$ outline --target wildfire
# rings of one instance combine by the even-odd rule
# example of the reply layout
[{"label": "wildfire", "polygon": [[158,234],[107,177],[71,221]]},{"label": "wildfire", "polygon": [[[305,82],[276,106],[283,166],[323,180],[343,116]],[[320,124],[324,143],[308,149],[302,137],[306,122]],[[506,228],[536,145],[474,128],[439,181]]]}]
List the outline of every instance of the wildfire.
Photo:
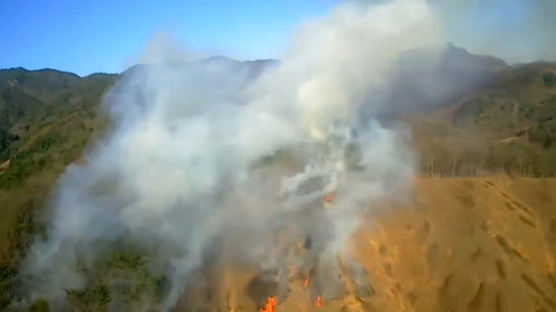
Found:
[{"label": "wildfire", "polygon": [[335,199],[335,195],[334,192],[331,192],[327,194],[322,198],[322,201],[323,205],[329,205],[333,203]]},{"label": "wildfire", "polygon": [[317,296],[315,304],[315,307],[320,308],[322,304],[322,300],[320,296]]},{"label": "wildfire", "polygon": [[307,276],[304,281],[304,288],[308,288],[310,280],[310,276]]},{"label": "wildfire", "polygon": [[276,298],[274,297],[268,297],[264,308],[259,310],[261,311],[259,312],[275,312],[276,310]]}]

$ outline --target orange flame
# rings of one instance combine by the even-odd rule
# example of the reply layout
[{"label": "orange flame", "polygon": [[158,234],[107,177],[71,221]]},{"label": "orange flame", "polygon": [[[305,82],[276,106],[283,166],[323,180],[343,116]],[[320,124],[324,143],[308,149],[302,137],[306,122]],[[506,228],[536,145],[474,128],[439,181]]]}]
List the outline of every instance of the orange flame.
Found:
[{"label": "orange flame", "polygon": [[276,298],[274,297],[268,297],[264,308],[259,310],[261,311],[259,312],[275,312],[276,310]]},{"label": "orange flame", "polygon": [[308,288],[310,280],[310,276],[307,276],[304,281],[304,288]]},{"label": "orange flame", "polygon": [[331,204],[333,203],[335,199],[335,195],[334,192],[330,192],[324,196],[322,200],[323,204]]},{"label": "orange flame", "polygon": [[315,304],[315,307],[320,308],[322,304],[322,301],[320,296],[317,296]]}]

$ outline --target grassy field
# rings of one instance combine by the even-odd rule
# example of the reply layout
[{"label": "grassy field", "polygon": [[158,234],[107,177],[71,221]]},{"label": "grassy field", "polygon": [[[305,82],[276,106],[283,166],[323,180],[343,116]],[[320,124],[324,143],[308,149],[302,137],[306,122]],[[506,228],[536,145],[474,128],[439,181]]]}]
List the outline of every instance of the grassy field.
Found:
[{"label": "grassy field", "polygon": [[[351,245],[352,255],[364,268],[365,274],[354,274],[344,267],[339,277],[342,285],[335,297],[323,299],[320,311],[492,311],[550,311],[556,309],[556,206],[556,179],[511,178],[503,175],[478,178],[420,177],[414,181],[413,196],[400,200],[389,200],[373,205]],[[249,286],[261,273],[254,269],[223,266],[202,274],[206,277],[218,276],[219,286],[202,305],[192,300],[180,307],[185,311],[194,311],[202,307],[211,311],[255,311],[264,304],[266,296],[273,295],[271,286],[269,293],[261,293],[257,300],[251,300]],[[305,276],[297,274],[292,268],[287,293],[278,298],[277,311],[314,311],[315,298],[320,295],[318,284],[312,282],[304,288]],[[188,292],[202,295],[202,285],[198,285]]]}]

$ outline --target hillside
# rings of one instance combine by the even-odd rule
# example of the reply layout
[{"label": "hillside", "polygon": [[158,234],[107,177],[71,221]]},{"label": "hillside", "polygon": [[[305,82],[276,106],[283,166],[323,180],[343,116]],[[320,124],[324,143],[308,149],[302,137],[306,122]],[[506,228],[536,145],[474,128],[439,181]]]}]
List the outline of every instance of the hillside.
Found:
[{"label": "hillside", "polygon": [[[216,288],[203,289],[204,282],[195,283],[186,291],[180,307],[183,311],[255,311],[263,306],[267,296],[278,296],[276,311],[316,311],[315,304],[318,296],[323,296],[319,310],[324,312],[343,311],[357,312],[362,311],[551,311],[556,309],[556,215],[551,207],[556,207],[556,196],[551,190],[556,187],[555,179],[546,180],[494,176],[487,178],[418,178],[414,183],[414,191],[411,198],[382,202],[371,207],[371,213],[364,218],[363,227],[355,236],[351,245],[351,256],[361,264],[363,273],[352,271],[347,258],[341,260],[344,264],[339,277],[342,286],[334,296],[324,296],[318,280],[310,279],[308,287],[304,286],[306,275],[293,269],[288,277],[289,290],[281,293],[269,279],[265,283],[264,274],[245,268],[231,268],[224,265],[208,266],[202,273],[205,282],[220,285]],[[259,292],[253,292],[253,284],[258,284]]]},{"label": "hillside", "polygon": [[35,216],[40,208],[44,207],[48,194],[67,165],[79,158],[95,129],[102,128],[106,118],[100,117],[97,110],[103,94],[116,80],[117,75],[95,74],[82,78],[70,73],[48,70],[29,71],[21,68],[0,71],[0,206],[2,210],[2,218],[0,222],[0,264],[3,278],[0,282],[0,305],[6,305],[10,291],[9,279],[15,272],[15,265],[31,239],[31,235],[40,231]]},{"label": "hillside", "polygon": [[[98,73],[83,77],[70,73],[49,69],[30,71],[22,68],[6,69],[0,70],[0,208],[3,216],[0,223],[0,309],[11,301],[14,289],[12,284],[18,262],[24,254],[34,235],[44,234],[42,216],[47,209],[49,196],[59,177],[70,163],[79,161],[86,147],[105,130],[110,120],[100,107],[102,98],[116,81],[130,71],[139,70],[147,65],[136,65],[120,75]],[[201,61],[244,71],[248,77],[256,77],[268,66],[272,65],[275,61],[266,61],[240,62],[225,58],[213,58]]]},{"label": "hillside", "polygon": [[[402,119],[408,123],[422,175],[415,181],[415,198],[403,203],[385,202],[368,221],[372,227],[366,228],[357,236],[353,256],[361,262],[368,273],[371,288],[364,288],[366,294],[357,294],[357,282],[346,275],[345,299],[329,298],[323,304],[323,311],[365,311],[374,309],[443,311],[465,306],[472,310],[506,311],[510,301],[525,310],[544,307],[555,309],[551,296],[556,294],[554,259],[556,215],[551,209],[556,203],[551,191],[555,186],[553,178],[556,173],[556,64],[543,62],[511,66],[493,57],[473,55],[449,44],[439,62],[427,63],[431,58],[421,51],[412,51],[401,60],[393,89],[387,92],[385,99],[394,104],[382,113],[384,120]],[[0,225],[0,310],[16,297],[17,264],[34,235],[46,235],[41,218],[48,210],[48,197],[59,177],[70,163],[78,162],[85,149],[101,137],[109,122],[100,107],[103,95],[124,75],[149,65],[138,65],[119,75],[95,74],[84,77],[49,69],[33,71],[18,68],[0,71],[0,206],[3,216]],[[131,281],[130,293],[112,295],[112,302],[126,302],[131,298],[148,300],[153,293],[158,298],[164,295],[165,278],[148,274],[148,264],[142,253],[124,248],[107,257],[107,263],[99,264],[100,270],[89,268],[89,288],[79,292],[68,291],[68,299],[77,310],[93,310],[105,307],[110,289],[104,279],[112,274],[120,274]],[[226,268],[215,268],[226,272],[206,273],[229,280],[200,303],[184,295],[183,308],[208,305],[210,311],[223,306],[252,311],[270,294],[249,295],[246,290],[258,273]],[[299,277],[292,277],[289,295],[278,300],[282,310],[310,311],[317,294],[315,288],[304,289]],[[276,61],[239,62],[224,58],[210,58],[201,62],[237,69],[249,77],[255,77]],[[380,213],[384,207],[393,207],[392,214]],[[192,293],[205,291],[192,287]],[[419,92],[428,86],[431,92]],[[46,305],[40,302],[35,308]]]},{"label": "hillside", "polygon": [[533,63],[504,68],[496,72],[495,79],[442,103],[435,111],[429,111],[426,116],[416,113],[407,115],[407,119],[410,123],[415,143],[421,159],[422,171],[427,174],[448,176],[459,175],[478,175],[494,172],[540,177],[556,175],[556,82],[556,63]]}]

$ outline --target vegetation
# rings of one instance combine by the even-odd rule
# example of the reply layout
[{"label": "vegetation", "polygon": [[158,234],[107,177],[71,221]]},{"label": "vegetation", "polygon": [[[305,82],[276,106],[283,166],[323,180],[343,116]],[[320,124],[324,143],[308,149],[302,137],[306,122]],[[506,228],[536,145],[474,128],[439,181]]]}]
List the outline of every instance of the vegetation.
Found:
[{"label": "vegetation", "polygon": [[32,305],[29,310],[31,312],[48,312],[50,311],[49,307],[49,303],[47,301],[39,299],[40,300],[36,300]]},{"label": "vegetation", "polygon": [[[115,81],[116,75],[97,74],[82,78],[75,75],[51,70],[29,71],[22,69],[0,70],[0,165],[9,160],[6,167],[0,167],[0,204],[5,222],[0,222],[0,235],[8,239],[0,240],[0,310],[5,310],[16,296],[15,278],[17,274],[17,266],[35,237],[45,234],[40,209],[44,204],[53,185],[67,166],[80,158],[85,148],[106,125],[106,118],[97,112],[102,96]],[[116,305],[124,310],[139,310],[138,302],[149,302],[154,306],[165,297],[168,287],[168,280],[163,276],[149,272],[146,253],[132,248],[119,246],[110,249],[113,253],[105,259],[100,259],[94,268],[76,267],[87,279],[87,286],[83,289],[67,289],[66,298],[72,311],[106,311],[110,305]],[[39,299],[30,306],[30,311],[50,311],[48,301]]]},{"label": "vegetation", "polygon": [[141,310],[149,306],[154,309],[165,297],[169,289],[169,283],[165,275],[155,274],[148,269],[148,258],[147,251],[119,244],[108,249],[113,251],[104,259],[99,259],[93,268],[86,266],[79,266],[78,270],[87,280],[87,287],[83,289],[70,289],[66,291],[66,296],[70,309],[80,311],[107,311],[110,306],[119,307],[115,310],[130,311]]},{"label": "vegetation", "polygon": [[556,177],[556,99],[550,84],[552,71],[556,70],[556,65],[548,63],[534,63],[513,68],[500,72],[496,83],[491,84],[462,96],[462,100],[453,102],[449,110],[428,116],[412,116],[408,118],[413,130],[414,140],[421,162],[423,174],[445,176],[469,176],[482,175],[495,172],[535,177]]},{"label": "vegetation", "polygon": [[[116,75],[97,74],[82,78],[72,74],[52,70],[30,71],[19,69],[0,70],[0,205],[3,215],[0,225],[0,309],[5,310],[15,296],[13,283],[19,261],[25,254],[34,237],[45,233],[41,218],[41,210],[53,186],[68,164],[79,160],[84,150],[106,125],[106,118],[97,111],[103,95],[116,79]],[[499,72],[496,81],[452,100],[433,114],[423,114],[406,117],[413,132],[415,148],[423,174],[439,176],[475,176],[496,172],[535,177],[556,176],[556,97],[554,93],[556,65],[548,63],[536,63],[522,66],[506,68]],[[149,302],[155,305],[165,297],[169,281],[161,274],[150,270],[148,252],[121,246],[107,251],[106,259],[99,259],[93,268],[79,267],[88,282],[84,289],[68,289],[66,297],[72,311],[105,311],[112,305],[131,311],[136,310],[138,302]],[[295,154],[280,150],[274,155],[262,159],[254,166],[262,166],[277,163],[294,170],[296,165]],[[30,311],[49,311],[49,302],[38,300],[30,307]],[[348,155],[356,155],[357,150],[351,150]]]},{"label": "vegetation", "polygon": [[[101,97],[118,76],[112,75],[97,75],[90,77],[81,78],[73,74],[51,70],[29,71],[19,68],[10,70],[0,70],[0,205],[3,216],[0,226],[0,292],[0,310],[5,310],[14,296],[14,278],[17,273],[17,266],[35,236],[44,233],[40,215],[42,207],[52,187],[66,166],[80,157],[85,146],[97,129],[101,129],[105,123],[102,116],[97,115],[97,110]],[[31,311],[48,311],[48,303],[40,300],[32,304]]]},{"label": "vegetation", "polygon": [[0,161],[1,161],[6,158],[5,157],[5,152],[11,144],[15,141],[19,139],[19,136],[15,135],[12,134],[0,128]]},{"label": "vegetation", "polygon": [[543,80],[546,86],[551,87],[552,87],[556,86],[556,74],[555,74],[552,72],[545,72],[543,75]]},{"label": "vegetation", "polygon": [[[547,140],[546,133],[536,134],[538,130],[531,130],[529,134],[525,133],[519,136],[502,137],[498,138],[495,134],[486,135],[484,131],[454,128],[446,120],[414,118],[409,120],[412,125],[415,145],[421,165],[422,174],[437,176],[471,176],[486,175],[492,173],[504,173],[514,175],[537,177],[545,177],[556,176],[556,147],[550,143],[553,137]],[[545,137],[539,138],[540,134]]]}]

